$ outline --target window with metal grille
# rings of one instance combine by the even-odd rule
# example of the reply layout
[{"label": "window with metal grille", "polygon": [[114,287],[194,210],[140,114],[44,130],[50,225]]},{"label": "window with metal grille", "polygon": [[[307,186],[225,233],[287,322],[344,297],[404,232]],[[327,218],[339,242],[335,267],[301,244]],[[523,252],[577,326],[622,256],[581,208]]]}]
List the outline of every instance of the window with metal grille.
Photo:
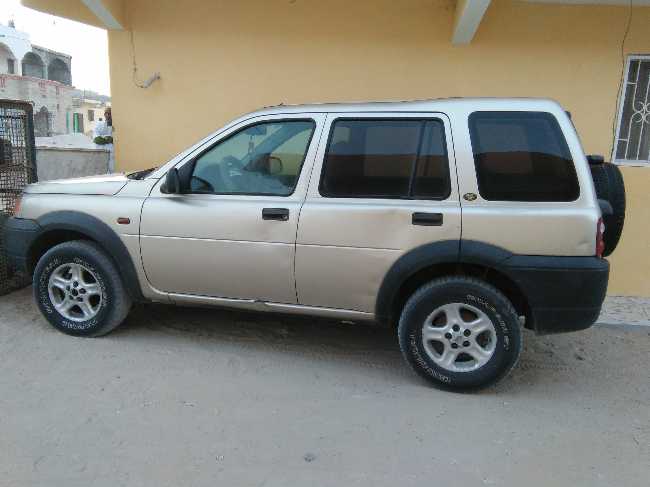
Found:
[{"label": "window with metal grille", "polygon": [[88,110],[88,121],[94,121],[94,110]]},{"label": "window with metal grille", "polygon": [[618,116],[617,135],[613,157],[614,161],[620,163],[650,163],[650,55],[640,56],[628,56]]}]

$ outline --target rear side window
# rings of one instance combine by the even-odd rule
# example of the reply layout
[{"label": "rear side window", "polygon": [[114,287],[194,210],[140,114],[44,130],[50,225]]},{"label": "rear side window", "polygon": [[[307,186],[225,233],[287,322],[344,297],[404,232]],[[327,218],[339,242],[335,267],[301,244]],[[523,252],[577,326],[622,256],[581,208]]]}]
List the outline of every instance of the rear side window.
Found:
[{"label": "rear side window", "polygon": [[550,113],[536,112],[475,112],[469,116],[469,125],[480,194],[485,200],[508,201],[572,201],[578,198],[579,188],[575,168],[565,139],[557,120]]},{"label": "rear side window", "polygon": [[448,197],[450,190],[448,162],[443,123],[437,119],[365,119],[361,120],[339,119],[333,123],[324,163],[320,187],[321,194],[328,197],[442,199]]}]

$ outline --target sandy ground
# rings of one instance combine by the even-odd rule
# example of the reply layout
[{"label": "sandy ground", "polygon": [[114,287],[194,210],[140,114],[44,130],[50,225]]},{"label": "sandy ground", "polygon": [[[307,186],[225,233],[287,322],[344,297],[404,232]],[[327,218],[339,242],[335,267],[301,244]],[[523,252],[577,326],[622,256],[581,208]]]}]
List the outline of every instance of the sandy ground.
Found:
[{"label": "sandy ground", "polygon": [[38,314],[28,289],[0,298],[0,486],[363,486],[483,485],[542,486],[649,486],[650,479],[650,328],[597,326],[586,332],[544,338],[525,333],[526,348],[518,368],[498,387],[476,395],[448,394],[428,387],[403,364],[393,334],[388,330],[266,315],[254,315],[202,309],[142,306],[133,311],[124,327],[101,339],[74,339],[53,330]]}]

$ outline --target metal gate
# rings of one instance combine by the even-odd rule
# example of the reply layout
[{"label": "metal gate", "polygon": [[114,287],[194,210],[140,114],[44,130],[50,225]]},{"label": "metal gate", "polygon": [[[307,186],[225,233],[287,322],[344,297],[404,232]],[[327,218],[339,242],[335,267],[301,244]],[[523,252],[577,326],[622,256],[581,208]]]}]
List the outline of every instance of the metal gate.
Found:
[{"label": "metal gate", "polygon": [[36,169],[33,112],[31,103],[18,101],[0,100],[0,295],[25,286],[30,282],[27,276],[12,272],[8,265],[4,241],[4,223],[13,213],[17,201],[26,185],[37,180]]}]

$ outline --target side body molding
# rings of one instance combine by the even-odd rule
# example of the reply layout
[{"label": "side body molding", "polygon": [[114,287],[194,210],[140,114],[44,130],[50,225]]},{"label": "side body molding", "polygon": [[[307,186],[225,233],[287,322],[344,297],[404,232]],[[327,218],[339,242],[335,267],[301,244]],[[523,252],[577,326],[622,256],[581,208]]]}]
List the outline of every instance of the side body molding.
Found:
[{"label": "side body molding", "polygon": [[411,250],[399,258],[390,268],[383,280],[377,298],[375,315],[378,321],[384,323],[391,318],[391,310],[395,303],[401,287],[410,277],[431,266],[442,264],[474,264],[499,270],[507,274],[506,263],[513,255],[508,251],[492,245],[479,242],[463,240],[447,240],[424,245]]},{"label": "side body molding", "polygon": [[375,308],[375,314],[377,321],[384,323],[390,319],[391,311],[403,283],[419,271],[438,264],[458,262],[460,253],[460,240],[446,240],[420,246],[404,254],[390,267],[383,280],[378,293]]},{"label": "side body molding", "polygon": [[466,264],[474,264],[494,268],[498,270],[503,270],[502,268],[505,264],[514,254],[500,247],[476,241],[468,240],[461,240],[460,247],[459,261]]},{"label": "side body molding", "polygon": [[[591,326],[597,319],[606,294],[609,271],[609,264],[606,260],[593,256],[552,256],[518,255],[496,246],[475,241],[461,240],[460,241],[442,242],[421,246],[407,253],[395,262],[385,277],[380,289],[376,305],[376,319],[385,324],[391,319],[402,285],[418,272],[435,265],[454,263],[461,265],[471,265],[496,271],[509,281],[513,291],[525,301],[528,309],[526,326],[541,334],[580,330]],[[448,268],[443,271],[454,273],[453,269]]]},{"label": "side body molding", "polygon": [[112,257],[118,269],[129,294],[134,301],[145,301],[139,283],[136,271],[130,255],[126,247],[118,235],[105,223],[95,217],[81,212],[71,211],[55,211],[44,215],[38,218],[37,222],[40,227],[39,234],[34,242],[36,243],[49,232],[64,230],[73,231],[87,236],[95,241]]}]

